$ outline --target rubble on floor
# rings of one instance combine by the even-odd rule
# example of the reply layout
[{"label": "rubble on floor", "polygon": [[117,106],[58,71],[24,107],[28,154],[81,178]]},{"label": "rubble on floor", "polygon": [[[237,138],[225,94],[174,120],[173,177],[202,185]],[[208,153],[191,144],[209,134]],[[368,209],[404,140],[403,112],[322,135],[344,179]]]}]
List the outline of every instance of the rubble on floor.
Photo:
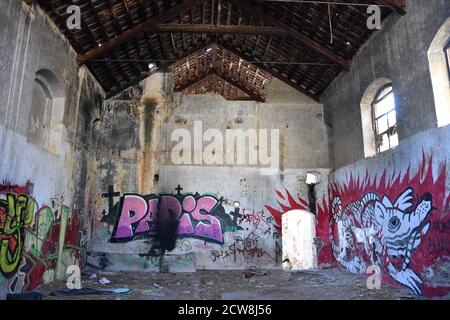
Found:
[{"label": "rubble on floor", "polygon": [[[418,299],[406,290],[383,284],[380,290],[369,290],[366,285],[367,278],[333,268],[309,271],[289,272],[278,270],[261,270],[251,268],[244,270],[204,270],[193,273],[159,273],[125,272],[107,272],[95,270],[97,278],[107,277],[113,285],[101,285],[96,278],[90,279],[92,272],[82,274],[82,288],[92,288],[89,295],[60,295],[52,296],[51,293],[60,290],[67,290],[64,281],[58,281],[42,286],[39,291],[43,294],[44,299],[66,299],[71,300],[75,299],[90,300],[94,299],[105,300],[111,299],[132,300],[208,300],[212,299],[235,300],[301,300],[308,299],[321,300],[352,299],[385,299],[389,300],[410,299]],[[117,288],[130,290],[121,294],[113,294],[109,291]]]}]

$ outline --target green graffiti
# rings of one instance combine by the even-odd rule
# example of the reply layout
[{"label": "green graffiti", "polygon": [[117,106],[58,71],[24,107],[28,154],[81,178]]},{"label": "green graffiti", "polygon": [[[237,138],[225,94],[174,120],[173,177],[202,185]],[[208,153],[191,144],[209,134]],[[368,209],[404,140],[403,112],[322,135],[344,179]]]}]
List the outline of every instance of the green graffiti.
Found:
[{"label": "green graffiti", "polygon": [[5,214],[4,217],[4,225],[2,230],[0,230],[0,235],[2,238],[0,248],[0,271],[7,277],[15,273],[19,266],[21,261],[24,243],[24,227],[32,223],[35,204],[34,200],[28,196],[23,194],[17,195],[11,194],[7,194],[6,200],[0,200],[0,206]]},{"label": "green graffiti", "polygon": [[42,247],[46,238],[47,238],[49,232],[52,227],[53,219],[53,213],[49,207],[44,207],[39,210],[36,216],[36,231],[27,230],[26,246],[29,252],[35,256],[40,257],[42,253]]}]

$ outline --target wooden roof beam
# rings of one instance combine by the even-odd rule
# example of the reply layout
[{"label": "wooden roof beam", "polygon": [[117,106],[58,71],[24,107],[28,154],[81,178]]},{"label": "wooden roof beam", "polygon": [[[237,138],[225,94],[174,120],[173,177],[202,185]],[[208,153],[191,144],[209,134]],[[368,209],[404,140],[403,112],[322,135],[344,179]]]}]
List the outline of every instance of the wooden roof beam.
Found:
[{"label": "wooden roof beam", "polygon": [[[274,77],[278,79],[292,87],[298,91],[306,95],[316,101],[319,102],[319,98],[318,96],[303,88],[299,85],[291,81],[282,75],[271,68],[267,67],[262,63],[252,63],[255,67],[260,69],[270,74]],[[243,52],[238,51],[236,48],[232,47],[227,44],[221,41],[218,45],[225,49],[240,57],[245,61],[247,61]]]},{"label": "wooden roof beam", "polygon": [[259,8],[255,6],[250,5],[241,0],[226,0],[234,5],[240,7],[249,14],[258,16],[259,18],[267,24],[280,28],[284,30],[286,35],[290,36],[304,45],[310,48],[320,55],[320,56],[328,61],[341,65],[345,70],[350,70],[350,62],[336,54],[332,51],[326,48],[308,37],[275,18],[264,12]]},{"label": "wooden roof beam", "polygon": [[176,92],[181,92],[193,86],[199,82],[214,74],[213,70],[209,70],[207,73],[203,73],[198,76],[198,77],[191,79],[188,81],[184,83],[180,86],[179,87],[175,87],[174,90]]},{"label": "wooden roof beam", "polygon": [[200,24],[154,24],[156,25],[148,26],[145,30],[146,32],[159,33],[193,33],[216,34],[229,34],[252,35],[285,35],[286,33],[285,29],[274,27],[251,26],[241,25],[222,25]]},{"label": "wooden roof beam", "polygon": [[114,38],[105,43],[100,47],[91,50],[77,57],[77,62],[80,66],[86,63],[90,60],[97,58],[104,55],[110,51],[145,32],[147,28],[166,21],[179,15],[183,12],[205,1],[206,0],[186,0],[181,4],[177,5],[163,12],[157,16],[151,18],[122,33]]},{"label": "wooden roof beam", "polygon": [[235,87],[239,89],[245,93],[253,100],[261,102],[265,102],[265,99],[264,99],[260,96],[254,93],[242,84],[224,73],[221,73],[216,67],[214,70],[215,75],[223,80],[229,83]]}]

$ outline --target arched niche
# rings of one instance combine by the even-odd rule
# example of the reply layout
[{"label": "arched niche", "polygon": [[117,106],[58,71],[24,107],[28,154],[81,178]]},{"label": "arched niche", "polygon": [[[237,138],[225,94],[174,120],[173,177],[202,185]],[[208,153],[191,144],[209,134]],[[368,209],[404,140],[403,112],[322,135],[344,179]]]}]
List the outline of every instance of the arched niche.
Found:
[{"label": "arched niche", "polygon": [[65,105],[65,94],[64,89],[60,84],[54,74],[49,69],[41,69],[35,73],[35,79],[33,85],[33,94],[28,131],[27,141],[49,152],[56,154],[60,154],[62,144],[64,127],[63,120]]}]

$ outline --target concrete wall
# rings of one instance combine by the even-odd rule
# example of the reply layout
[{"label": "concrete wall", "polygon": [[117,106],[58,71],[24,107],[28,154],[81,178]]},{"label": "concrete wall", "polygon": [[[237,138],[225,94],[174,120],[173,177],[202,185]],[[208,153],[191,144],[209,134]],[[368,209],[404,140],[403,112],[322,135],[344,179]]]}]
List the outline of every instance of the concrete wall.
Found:
[{"label": "concrete wall", "polygon": [[[12,260],[5,257],[7,248],[2,246],[0,285],[0,294],[2,298],[9,292],[19,292],[33,289],[40,284],[42,279],[49,282],[57,272],[57,277],[64,277],[66,264],[72,264],[81,259],[83,254],[82,246],[86,239],[83,234],[83,228],[86,200],[87,157],[91,136],[91,123],[95,113],[102,104],[102,91],[85,69],[79,69],[75,63],[76,54],[39,8],[27,6],[20,1],[1,1],[0,6],[0,183],[2,226],[0,230],[0,238],[10,242],[8,250],[17,254]],[[53,98],[47,115],[51,120],[43,130],[47,130],[49,135],[44,146],[29,142],[36,140],[29,136],[29,128],[34,125],[42,126],[44,116],[31,112],[38,102],[33,100],[33,91],[36,86],[35,78],[42,80]],[[21,230],[7,236],[7,213],[21,221]],[[20,212],[19,207],[13,207],[11,203],[17,204],[25,200],[27,210]],[[26,198],[9,198],[20,193],[26,194]],[[59,233],[59,224],[68,226],[63,232]],[[58,259],[51,257],[56,251]]]},{"label": "concrete wall", "polygon": [[[448,126],[437,128],[435,105],[427,52],[436,34],[450,14],[450,7],[447,1],[432,1],[408,0],[406,16],[392,15],[352,61],[351,71],[342,73],[330,86],[322,97],[326,122],[332,126],[332,155],[334,171],[331,176],[330,192],[332,196],[328,214],[332,217],[329,228],[333,233],[333,250],[338,264],[353,272],[365,273],[368,265],[379,264],[385,282],[410,288],[415,293],[430,296],[447,294],[449,290],[448,271],[449,267],[448,246],[449,229],[438,227],[448,225],[449,170],[445,165],[450,153],[448,145],[450,130]],[[392,80],[396,103],[398,129],[400,144],[397,148],[370,158],[364,159],[363,129],[360,105],[368,86],[380,77]],[[410,230],[416,225],[422,233],[411,247],[400,245],[394,250],[396,246],[389,240],[412,241],[416,235]],[[363,216],[377,216],[378,211],[378,218],[364,226]],[[394,222],[400,222],[398,231],[393,230],[393,224],[389,225],[390,218]],[[402,200],[396,201],[403,194],[408,200],[401,206]],[[362,204],[368,208],[363,213],[356,207]],[[375,253],[367,251],[370,246],[376,246]],[[387,250],[387,255],[381,255],[382,249]],[[398,265],[397,257],[404,260]],[[389,216],[379,213],[389,211]]]},{"label": "concrete wall", "polygon": [[[108,182],[121,192],[148,195],[147,200],[157,198],[160,212],[166,207],[168,199],[157,196],[166,194],[177,195],[176,187],[180,185],[183,189],[176,198],[183,204],[186,197],[193,194],[196,201],[205,205],[202,220],[190,213],[186,224],[193,230],[179,233],[176,249],[169,254],[169,269],[175,264],[181,270],[191,270],[197,268],[222,269],[238,269],[253,265],[271,268],[281,266],[281,211],[278,201],[293,208],[307,208],[308,191],[305,183],[306,173],[312,171],[320,173],[323,181],[317,186],[317,196],[321,199],[326,193],[329,162],[327,135],[327,128],[323,121],[322,106],[275,79],[268,87],[268,99],[266,103],[242,101],[227,102],[221,96],[211,95],[188,96],[172,93],[170,75],[156,74],[143,83],[144,89],[139,110],[115,101],[104,103],[113,105],[122,114],[115,113],[124,127],[133,128],[133,143],[125,146],[122,138],[118,138],[110,149],[109,159],[115,159],[116,155],[133,153],[131,166],[117,165],[117,161],[104,161],[116,163],[111,171],[116,173]],[[279,154],[275,174],[267,175],[261,174],[262,163],[252,165],[247,161],[243,164],[208,164],[204,162],[195,163],[194,151],[190,157],[190,163],[177,164],[171,154],[179,141],[171,141],[173,133],[183,128],[194,139],[194,124],[201,120],[200,138],[207,129],[217,129],[226,138],[226,129],[270,129],[279,129]],[[158,267],[158,260],[152,257],[141,257],[137,255],[149,253],[152,243],[151,231],[138,235],[136,231],[127,239],[115,239],[121,226],[120,219],[129,214],[118,207],[119,198],[115,198],[113,216],[107,218],[108,204],[97,191],[96,219],[92,242],[90,263],[112,269],[153,270]],[[234,201],[239,201],[241,217],[233,222]],[[135,211],[144,220],[145,209],[139,204]],[[102,166],[98,179],[103,180],[108,173]],[[171,262],[171,255],[186,260],[185,264],[179,261]],[[103,125],[112,128],[118,126],[107,120]],[[204,150],[210,142],[203,142],[198,150]],[[107,183],[100,184],[103,192],[107,192]],[[293,196],[293,201],[289,203],[286,190]],[[286,198],[280,200],[277,190]],[[140,117],[145,125],[137,124]],[[182,214],[188,213],[183,206]],[[272,208],[274,215],[265,206]],[[192,139],[191,150],[195,146]]]}]

